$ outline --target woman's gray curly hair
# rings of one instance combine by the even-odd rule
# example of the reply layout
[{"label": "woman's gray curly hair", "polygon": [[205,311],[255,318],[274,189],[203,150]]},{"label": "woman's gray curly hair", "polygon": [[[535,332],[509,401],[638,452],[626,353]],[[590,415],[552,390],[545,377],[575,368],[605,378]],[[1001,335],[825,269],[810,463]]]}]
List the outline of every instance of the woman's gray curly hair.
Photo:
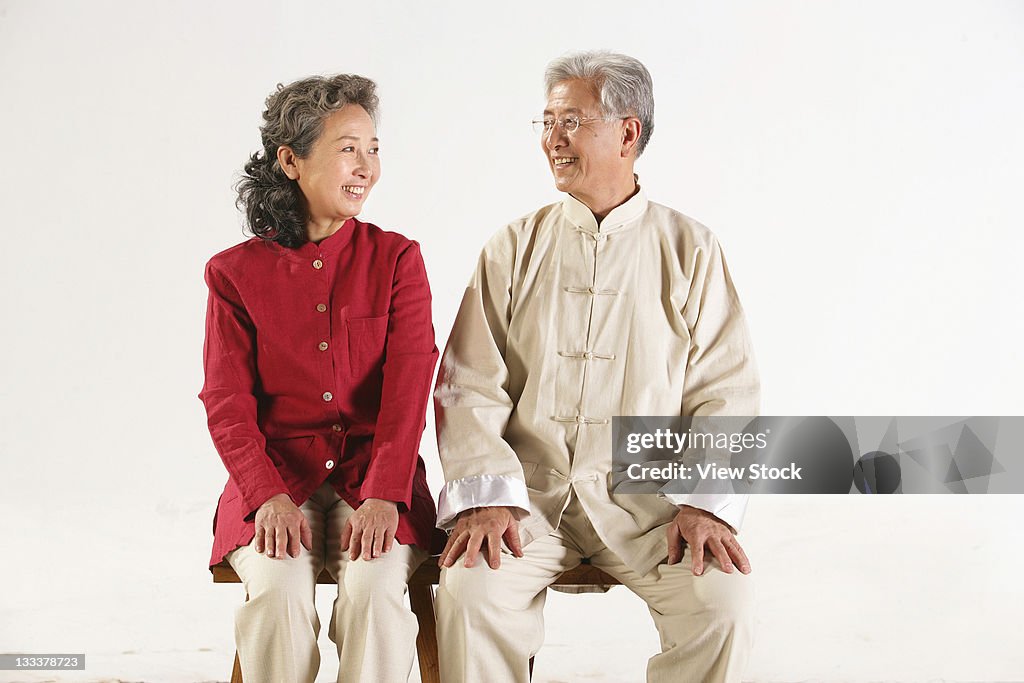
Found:
[{"label": "woman's gray curly hair", "polygon": [[280,84],[266,100],[261,131],[263,150],[253,154],[245,165],[242,177],[237,184],[237,206],[245,212],[248,227],[255,236],[289,247],[296,247],[306,241],[306,214],[301,191],[297,183],[286,176],[277,159],[278,147],[287,146],[300,158],[306,158],[322,133],[325,119],[348,104],[360,105],[377,124],[379,103],[375,82],[364,77],[350,74],[340,74],[332,76],[314,76],[285,85]]}]

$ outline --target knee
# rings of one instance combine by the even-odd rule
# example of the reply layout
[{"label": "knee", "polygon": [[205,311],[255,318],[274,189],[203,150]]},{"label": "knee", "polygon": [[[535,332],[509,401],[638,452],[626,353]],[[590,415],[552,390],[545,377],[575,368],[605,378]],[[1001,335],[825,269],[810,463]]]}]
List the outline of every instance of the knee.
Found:
[{"label": "knee", "polygon": [[745,628],[753,623],[755,606],[752,577],[736,572],[729,574],[720,571],[715,574],[710,574],[695,579],[695,590],[703,612],[707,617],[709,622],[726,629]]},{"label": "knee", "polygon": [[314,600],[315,578],[319,572],[320,566],[303,558],[275,560],[258,556],[257,562],[245,565],[242,576],[249,602],[259,604],[312,605]]},{"label": "knee", "polygon": [[397,575],[378,563],[360,559],[347,564],[343,581],[347,600],[358,610],[368,608],[372,605],[386,602],[401,603],[406,589],[406,577]]},{"label": "knee", "polygon": [[235,609],[236,628],[245,633],[273,633],[283,634],[290,639],[289,633],[297,634],[308,629],[315,633],[320,628],[315,606],[314,593],[313,589],[305,589],[294,583],[279,582],[258,582],[247,585],[248,598]]},{"label": "knee", "polygon": [[442,571],[440,581],[439,599],[443,599],[459,609],[477,604],[486,599],[487,591],[485,575],[479,571],[480,567],[467,568],[459,561],[454,565]]},{"label": "knee", "polygon": [[483,562],[478,562],[475,566],[467,568],[460,562],[442,571],[438,601],[447,602],[452,607],[461,611],[470,611],[486,608],[526,609],[529,603],[529,599],[519,605],[513,604],[517,599],[513,592],[499,589],[499,570],[493,570]]},{"label": "knee", "polygon": [[247,604],[254,606],[263,605],[281,605],[289,608],[302,607],[312,608],[314,601],[314,590],[313,586],[304,581],[292,581],[277,579],[278,580],[257,581],[251,582],[246,587],[248,598]]}]

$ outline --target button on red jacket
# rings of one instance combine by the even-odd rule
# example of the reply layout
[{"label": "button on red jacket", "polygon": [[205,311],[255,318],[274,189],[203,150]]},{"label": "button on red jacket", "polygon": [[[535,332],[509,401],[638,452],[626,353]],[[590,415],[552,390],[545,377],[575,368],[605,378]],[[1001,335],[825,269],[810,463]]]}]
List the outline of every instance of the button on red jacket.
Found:
[{"label": "button on red jacket", "polygon": [[255,511],[270,497],[285,492],[299,506],[326,480],[353,509],[369,497],[397,501],[400,514],[396,540],[435,552],[443,542],[435,527],[435,509],[418,450],[437,352],[431,319],[430,290],[417,242],[352,218],[328,239],[291,249],[255,238],[217,254],[207,264],[205,278],[210,290],[204,350],[205,383],[200,396],[206,408],[212,439],[230,475],[217,507],[211,565],[220,562],[225,554],[252,541]]}]

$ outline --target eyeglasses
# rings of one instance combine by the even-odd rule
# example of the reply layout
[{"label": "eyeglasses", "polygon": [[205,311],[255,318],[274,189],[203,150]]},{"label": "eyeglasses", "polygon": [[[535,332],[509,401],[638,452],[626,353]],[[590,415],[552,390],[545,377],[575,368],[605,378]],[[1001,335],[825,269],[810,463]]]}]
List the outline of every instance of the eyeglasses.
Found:
[{"label": "eyeglasses", "polygon": [[579,117],[574,115],[570,115],[559,119],[552,117],[546,117],[542,119],[533,120],[532,124],[535,133],[542,133],[547,136],[556,125],[568,134],[572,134],[578,129],[581,124],[593,121],[610,120],[624,120],[631,117]]}]

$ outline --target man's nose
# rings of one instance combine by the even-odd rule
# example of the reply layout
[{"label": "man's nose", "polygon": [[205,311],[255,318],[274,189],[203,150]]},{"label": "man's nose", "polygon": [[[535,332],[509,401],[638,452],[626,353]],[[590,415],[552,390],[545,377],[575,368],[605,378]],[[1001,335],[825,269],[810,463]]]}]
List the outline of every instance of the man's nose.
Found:
[{"label": "man's nose", "polygon": [[566,132],[560,121],[556,120],[552,125],[551,129],[543,134],[545,147],[550,150],[554,150],[564,146],[566,139]]}]

